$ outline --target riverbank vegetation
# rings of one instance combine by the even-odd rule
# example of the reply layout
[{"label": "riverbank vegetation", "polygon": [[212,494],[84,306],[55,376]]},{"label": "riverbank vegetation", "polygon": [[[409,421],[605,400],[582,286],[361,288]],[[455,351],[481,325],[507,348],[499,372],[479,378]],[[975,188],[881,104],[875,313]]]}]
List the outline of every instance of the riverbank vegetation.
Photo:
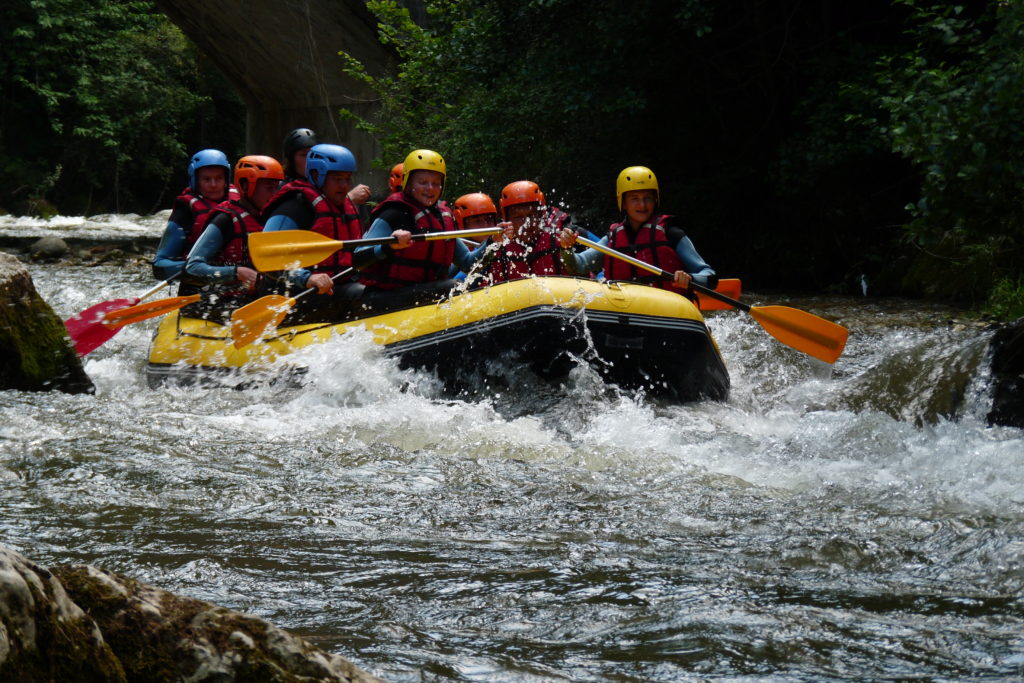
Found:
[{"label": "riverbank vegetation", "polygon": [[0,207],[10,212],[42,214],[53,212],[75,215],[109,212],[149,213],[166,207],[178,192],[188,154],[214,140],[231,142],[237,155],[244,146],[244,106],[226,81],[152,2],[141,0],[15,0],[0,7],[0,188]]},{"label": "riverbank vegetation", "polygon": [[[739,275],[748,288],[951,297],[1005,316],[1024,309],[1024,132],[1024,3],[1017,0],[956,5],[929,0],[858,3],[762,3],[751,0],[608,1],[578,0],[430,0],[426,22],[414,23],[405,8],[389,0],[370,0],[382,41],[396,51],[397,71],[373,75],[342,53],[338,66],[369,83],[381,99],[379,115],[361,122],[383,145],[379,167],[388,167],[415,146],[442,149],[452,171],[447,192],[496,191],[511,179],[532,178],[594,230],[614,219],[613,178],[622,167],[642,162],[659,173],[664,207],[683,216],[699,249],[723,275]],[[166,187],[188,152],[232,126],[241,145],[241,105],[192,47],[148,2],[20,0],[0,11],[3,58],[1,206],[18,211],[28,197],[44,198],[63,212],[152,209],[178,189]],[[49,25],[60,25],[59,39],[43,38]]]}]

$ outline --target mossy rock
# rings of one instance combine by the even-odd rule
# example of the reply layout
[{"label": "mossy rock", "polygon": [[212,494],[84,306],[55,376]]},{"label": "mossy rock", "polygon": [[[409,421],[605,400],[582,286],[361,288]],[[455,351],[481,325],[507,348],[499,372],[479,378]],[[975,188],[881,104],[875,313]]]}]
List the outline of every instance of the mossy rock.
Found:
[{"label": "mossy rock", "polygon": [[27,271],[17,258],[0,252],[0,390],[13,389],[29,391],[58,390],[70,393],[94,393],[95,387],[87,375],[68,337],[64,324],[37,292]]},{"label": "mossy rock", "polygon": [[54,572],[72,598],[97,624],[124,668],[129,681],[156,683],[179,681],[246,681],[265,683],[310,683],[314,681],[377,682],[381,680],[361,670],[340,656],[327,653],[259,618],[191,598],[178,596],[132,579],[90,566],[76,565],[55,568]]},{"label": "mossy rock", "polygon": [[60,581],[48,570],[5,548],[0,548],[0,681],[102,681],[114,683],[127,680],[123,669],[94,622],[67,595]]}]

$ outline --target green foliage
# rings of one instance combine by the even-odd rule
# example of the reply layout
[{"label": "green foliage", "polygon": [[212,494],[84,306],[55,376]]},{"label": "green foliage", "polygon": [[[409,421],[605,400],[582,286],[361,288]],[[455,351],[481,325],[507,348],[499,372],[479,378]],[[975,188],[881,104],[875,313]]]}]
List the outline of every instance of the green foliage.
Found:
[{"label": "green foliage", "polygon": [[417,147],[435,148],[447,157],[450,175],[448,196],[481,189],[494,195],[507,182],[527,177],[538,181],[552,199],[575,204],[577,214],[607,214],[614,200],[613,178],[624,166],[647,161],[652,142],[638,121],[659,103],[652,99],[657,74],[649,65],[670,68],[683,62],[685,42],[708,33],[712,2],[693,0],[672,4],[641,0],[631,4],[574,0],[532,0],[511,4],[496,0],[437,0],[427,3],[429,26],[420,28],[394,0],[374,0],[366,4],[378,16],[380,39],[396,50],[399,60],[396,73],[374,76],[348,54],[346,71],[370,85],[380,97],[381,109],[376,118],[359,123],[381,141],[384,154],[378,165],[389,167]]},{"label": "green foliage", "polygon": [[1002,278],[997,281],[991,291],[987,302],[984,308],[985,313],[1001,320],[1014,320],[1024,317],[1024,275],[1015,279],[1009,278]]},{"label": "green foliage", "polygon": [[1024,2],[988,3],[983,15],[971,17],[962,6],[936,2],[901,1],[912,13],[909,51],[879,60],[873,93],[885,117],[859,119],[888,137],[892,150],[910,161],[923,177],[920,199],[906,207],[912,216],[905,235],[920,251],[919,268],[912,272],[907,285],[938,295],[963,297],[984,296],[997,278],[1024,273],[1024,130]]},{"label": "green foliage", "polygon": [[197,84],[210,79],[197,71],[195,49],[149,0],[16,0],[0,9],[0,57],[3,94],[0,103],[0,143],[3,154],[0,172],[4,193],[0,195],[0,204],[25,209],[44,195],[64,210],[146,210],[173,176],[178,176],[190,151],[185,142],[202,107],[209,107],[211,98],[198,94]]}]

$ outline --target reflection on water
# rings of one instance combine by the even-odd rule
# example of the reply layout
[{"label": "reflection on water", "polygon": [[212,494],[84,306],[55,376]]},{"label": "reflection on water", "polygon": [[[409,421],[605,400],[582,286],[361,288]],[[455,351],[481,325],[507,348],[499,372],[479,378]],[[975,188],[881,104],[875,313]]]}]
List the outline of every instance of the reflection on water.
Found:
[{"label": "reflection on water", "polygon": [[[729,402],[674,406],[616,392],[584,368],[557,386],[522,377],[502,396],[461,401],[439,395],[433,378],[399,368],[358,333],[307,351],[310,379],[301,389],[264,385],[249,391],[203,388],[147,389],[142,373],[154,321],[129,326],[89,357],[85,368],[98,387],[95,397],[0,392],[0,524],[5,542],[44,564],[90,562],[175,591],[261,615],[391,680],[600,680],[667,681],[721,677],[777,680],[1019,678],[1024,672],[1024,439],[1021,430],[985,427],[987,384],[978,368],[988,333],[948,325],[952,312],[918,303],[772,299],[835,319],[852,329],[847,354],[832,368],[778,344],[742,313],[716,312],[708,317],[734,381]],[[139,293],[152,285],[147,273],[37,265],[31,269],[38,288],[64,317],[101,300]]]}]

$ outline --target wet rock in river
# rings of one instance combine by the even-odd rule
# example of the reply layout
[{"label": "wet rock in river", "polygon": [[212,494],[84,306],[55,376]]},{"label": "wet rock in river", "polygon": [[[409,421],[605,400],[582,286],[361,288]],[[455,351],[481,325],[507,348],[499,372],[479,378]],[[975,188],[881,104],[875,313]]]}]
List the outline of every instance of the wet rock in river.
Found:
[{"label": "wet rock in river", "polygon": [[0,548],[0,679],[7,681],[126,681],[125,672],[93,620],[69,598],[59,580],[48,570],[5,548]]},{"label": "wet rock in river", "polygon": [[149,681],[259,681],[263,682],[338,681],[368,683],[382,680],[363,671],[344,658],[325,652],[255,616],[244,614],[195,599],[180,596],[92,566],[76,565],[55,568],[54,572],[64,585],[69,595],[96,622],[130,680]]},{"label": "wet rock in river", "polygon": [[0,547],[0,681],[194,681],[282,683],[319,682],[379,683],[383,681],[337,655],[327,653],[261,619],[195,599],[180,596],[86,564],[62,566],[46,570],[13,551]]},{"label": "wet rock in river", "polygon": [[95,389],[69,340],[63,323],[37,292],[28,271],[18,259],[0,251],[0,390],[11,389],[34,391],[55,389],[69,393],[93,393]]}]

